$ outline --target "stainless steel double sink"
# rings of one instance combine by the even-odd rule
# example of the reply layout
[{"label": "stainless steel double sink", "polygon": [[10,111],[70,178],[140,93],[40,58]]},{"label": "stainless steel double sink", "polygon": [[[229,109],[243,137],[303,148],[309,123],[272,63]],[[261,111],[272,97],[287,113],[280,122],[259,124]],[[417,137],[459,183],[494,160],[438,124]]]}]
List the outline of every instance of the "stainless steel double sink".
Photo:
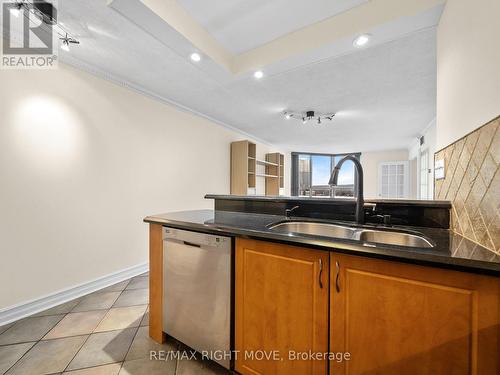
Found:
[{"label": "stainless steel double sink", "polygon": [[286,221],[273,224],[268,228],[273,231],[283,233],[290,233],[312,235],[333,238],[356,240],[370,243],[394,245],[404,247],[431,248],[435,247],[434,243],[430,240],[421,235],[385,229],[372,229],[361,227],[359,228],[329,223],[302,221]]}]

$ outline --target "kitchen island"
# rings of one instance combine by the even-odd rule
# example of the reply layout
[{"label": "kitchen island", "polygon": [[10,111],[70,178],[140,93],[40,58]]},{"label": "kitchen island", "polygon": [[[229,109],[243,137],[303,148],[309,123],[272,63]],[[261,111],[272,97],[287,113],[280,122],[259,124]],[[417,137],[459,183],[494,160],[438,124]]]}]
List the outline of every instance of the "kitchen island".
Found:
[{"label": "kitchen island", "polygon": [[[164,339],[162,320],[163,270],[162,227],[167,227],[226,236],[234,238],[234,350],[239,353],[278,352],[279,358],[266,360],[238,355],[235,359],[234,370],[243,374],[291,373],[302,374],[323,374],[349,371],[350,374],[372,373],[420,373],[428,371],[434,374],[463,373],[496,374],[499,369],[500,273],[500,256],[444,228],[440,219],[434,227],[395,225],[389,227],[369,222],[363,228],[420,233],[434,243],[432,248],[412,248],[350,239],[277,232],[270,227],[274,224],[291,221],[332,223],[332,218],[318,218],[303,212],[305,216],[291,218],[276,214],[281,208],[259,213],[249,207],[248,200],[240,204],[228,198],[231,211],[225,209],[226,204],[216,201],[216,210],[187,211],[150,216],[144,219],[150,224],[150,247],[150,334],[157,342]],[[336,224],[360,228],[354,222],[336,220]],[[299,353],[317,353],[314,358]],[[446,205],[432,207],[446,211]],[[406,202],[410,206],[419,207],[418,203]],[[292,205],[309,203],[293,201]],[[254,200],[249,206],[259,205]]]}]

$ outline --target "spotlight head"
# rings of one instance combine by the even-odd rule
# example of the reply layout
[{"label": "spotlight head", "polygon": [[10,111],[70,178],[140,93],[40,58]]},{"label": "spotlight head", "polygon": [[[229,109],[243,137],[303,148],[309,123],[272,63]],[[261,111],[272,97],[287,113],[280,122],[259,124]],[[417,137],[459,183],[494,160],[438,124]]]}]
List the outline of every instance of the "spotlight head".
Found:
[{"label": "spotlight head", "polygon": [[20,9],[19,9],[16,7],[12,8],[10,8],[10,14],[17,18],[20,16]]},{"label": "spotlight head", "polygon": [[69,46],[69,42],[65,40],[64,39],[61,47],[61,49],[67,52],[71,51],[70,50]]}]

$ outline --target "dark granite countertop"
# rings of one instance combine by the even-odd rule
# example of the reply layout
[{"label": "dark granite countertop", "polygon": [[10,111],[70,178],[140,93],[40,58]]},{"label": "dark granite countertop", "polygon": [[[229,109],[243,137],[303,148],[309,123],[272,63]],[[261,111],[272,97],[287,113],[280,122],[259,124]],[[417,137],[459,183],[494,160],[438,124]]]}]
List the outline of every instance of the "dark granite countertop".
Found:
[{"label": "dark granite countertop", "polygon": [[[207,210],[193,210],[155,215],[146,217],[144,221],[150,223],[156,223],[176,228],[215,234],[273,241],[331,251],[400,261],[470,272],[500,276],[500,256],[469,240],[446,229],[394,226],[393,229],[419,232],[435,242],[436,246],[432,249],[414,248],[366,243],[362,241],[342,239],[333,239],[316,236],[278,233],[269,229],[268,225],[285,220],[283,216],[249,213]],[[355,225],[347,222],[343,225]],[[302,220],[312,220],[299,218]]]}]

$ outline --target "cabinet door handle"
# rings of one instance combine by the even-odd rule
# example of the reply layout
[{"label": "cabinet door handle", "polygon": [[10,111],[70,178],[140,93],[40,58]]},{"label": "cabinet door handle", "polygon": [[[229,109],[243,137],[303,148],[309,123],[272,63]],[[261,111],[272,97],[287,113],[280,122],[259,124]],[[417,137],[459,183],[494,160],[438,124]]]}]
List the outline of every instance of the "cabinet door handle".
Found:
[{"label": "cabinet door handle", "polygon": [[336,261],[336,276],[335,287],[338,294],[340,291],[339,279],[340,273],[340,266],[338,261]]},{"label": "cabinet door handle", "polygon": [[319,260],[319,284],[320,288],[323,288],[322,279],[323,265],[321,257]]}]

